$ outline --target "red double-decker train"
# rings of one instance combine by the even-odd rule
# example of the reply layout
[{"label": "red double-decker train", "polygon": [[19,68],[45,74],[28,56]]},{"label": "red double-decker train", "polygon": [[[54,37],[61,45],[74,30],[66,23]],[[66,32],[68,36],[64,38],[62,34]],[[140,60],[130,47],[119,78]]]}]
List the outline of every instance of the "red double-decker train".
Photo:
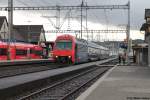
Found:
[{"label": "red double-decker train", "polygon": [[22,59],[42,59],[42,54],[43,48],[40,46],[32,44],[24,43],[14,42],[10,42],[8,45],[8,42],[4,42],[0,41],[0,60],[4,60],[11,59],[9,60]]},{"label": "red double-decker train", "polygon": [[101,46],[91,42],[86,41],[86,40],[74,38],[76,37],[69,35],[64,34],[66,35],[62,35],[57,37],[54,45],[53,54],[54,59],[58,62],[64,63],[68,62],[69,63],[74,63],[72,64],[86,62],[96,60],[104,59],[109,57],[109,49],[105,47]]}]

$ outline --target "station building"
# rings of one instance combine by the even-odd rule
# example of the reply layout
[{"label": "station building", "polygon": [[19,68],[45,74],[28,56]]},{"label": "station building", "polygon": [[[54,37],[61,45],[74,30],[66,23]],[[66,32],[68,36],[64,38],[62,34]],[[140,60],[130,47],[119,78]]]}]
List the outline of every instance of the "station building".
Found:
[{"label": "station building", "polygon": [[7,16],[0,16],[0,39],[8,39],[8,23],[6,17]]},{"label": "station building", "polygon": [[[13,32],[11,34],[11,40],[14,41],[20,41],[28,43],[38,44],[39,43],[44,42],[46,41],[44,28],[43,25],[13,25]],[[3,40],[8,40],[8,24],[6,16],[0,16],[0,39]]]},{"label": "station building", "polygon": [[45,42],[46,41],[45,34],[44,30],[43,25],[14,25],[13,28],[13,35],[12,33],[13,36],[12,37],[16,40],[22,41],[30,43],[37,44],[41,42]]},{"label": "station building", "polygon": [[146,43],[139,43],[141,44],[136,44],[132,46],[133,52],[133,56],[134,54],[133,59],[133,60],[136,65],[140,65],[147,66],[148,64],[148,44]]},{"label": "station building", "polygon": [[146,65],[150,66],[150,9],[145,9],[145,23],[143,23],[143,25],[141,27],[140,31],[144,31],[145,33],[145,44],[147,45],[137,46],[135,50],[138,54],[139,55],[135,55],[140,59],[142,60],[140,61],[145,61],[146,63]]}]

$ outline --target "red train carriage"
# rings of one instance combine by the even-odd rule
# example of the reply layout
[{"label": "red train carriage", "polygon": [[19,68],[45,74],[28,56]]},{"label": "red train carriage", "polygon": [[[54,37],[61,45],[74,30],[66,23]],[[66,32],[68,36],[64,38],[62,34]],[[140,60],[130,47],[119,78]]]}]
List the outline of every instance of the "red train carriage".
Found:
[{"label": "red train carriage", "polygon": [[32,55],[31,51],[34,50],[34,45],[22,43],[11,43],[10,46],[10,48],[11,60],[18,59],[27,59],[32,58],[33,54]]},{"label": "red train carriage", "polygon": [[109,56],[109,49],[104,47],[91,42],[87,42],[87,41],[82,39],[78,39],[73,36],[69,35],[62,35],[57,37],[54,45],[53,54],[54,59],[58,62],[62,62],[64,63],[66,62],[77,63],[87,62],[93,60],[91,61],[95,60],[98,60],[106,58],[110,57]]},{"label": "red train carriage", "polygon": [[65,61],[70,62],[74,63],[75,61],[75,54],[74,56],[75,52],[75,38],[73,36],[69,35],[61,35],[63,36],[58,36],[55,42],[53,51],[53,55],[55,60],[61,62],[67,62]]},{"label": "red train carriage", "polygon": [[31,58],[36,59],[42,59],[43,49],[42,47],[38,45],[34,45],[34,51],[33,52],[34,56]]},{"label": "red train carriage", "polygon": [[21,59],[42,59],[42,53],[43,49],[42,47],[37,45],[24,43],[14,42],[10,42],[8,46],[8,42],[4,42],[0,41],[0,60],[7,60],[8,58],[8,53],[10,53],[10,58],[9,58],[10,60]]},{"label": "red train carriage", "polygon": [[0,41],[0,60],[7,60],[7,43]]},{"label": "red train carriage", "polygon": [[41,59],[42,57],[42,51],[43,51],[42,47],[41,47],[37,45],[24,43],[11,43],[10,46],[10,51],[11,59],[10,57],[11,60],[18,59]]}]

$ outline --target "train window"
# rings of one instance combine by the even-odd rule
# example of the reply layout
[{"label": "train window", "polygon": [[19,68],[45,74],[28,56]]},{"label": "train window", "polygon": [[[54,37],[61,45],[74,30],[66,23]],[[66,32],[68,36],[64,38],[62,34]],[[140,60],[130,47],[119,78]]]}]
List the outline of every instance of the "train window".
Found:
[{"label": "train window", "polygon": [[42,55],[42,51],[36,50],[35,49],[34,54],[41,56]]},{"label": "train window", "polygon": [[16,55],[27,55],[27,50],[16,49]]},{"label": "train window", "polygon": [[30,49],[30,54],[33,54],[34,52],[34,50],[32,49]]},{"label": "train window", "polygon": [[70,41],[58,41],[60,42],[56,42],[56,48],[59,49],[67,49],[68,50],[72,49],[72,42]]},{"label": "train window", "polygon": [[87,52],[88,49],[86,45],[84,44],[78,44],[78,50],[81,52]]},{"label": "train window", "polygon": [[7,49],[5,48],[0,48],[0,55],[7,55]]}]

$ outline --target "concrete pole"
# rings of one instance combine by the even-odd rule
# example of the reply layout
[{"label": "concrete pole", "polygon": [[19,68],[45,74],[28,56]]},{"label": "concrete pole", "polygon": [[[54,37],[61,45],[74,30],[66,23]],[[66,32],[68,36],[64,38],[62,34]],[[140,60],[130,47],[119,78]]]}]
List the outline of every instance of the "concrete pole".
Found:
[{"label": "concrete pole", "polygon": [[83,22],[82,24],[83,17],[82,19],[83,14],[83,10],[82,12],[83,8],[82,10],[83,4],[83,0],[82,0],[81,7],[81,40],[82,38],[82,26]]},{"label": "concrete pole", "polygon": [[13,0],[8,0],[8,59],[9,61],[11,57],[10,52],[10,42],[12,38],[13,40],[13,33],[12,35],[13,31],[12,33],[13,27]]},{"label": "concrete pole", "polygon": [[86,25],[87,37],[87,42],[89,38],[88,29],[88,24],[87,20],[88,14],[87,9],[88,11],[87,6],[87,1],[86,4]]},{"label": "concrete pole", "polygon": [[8,0],[8,30],[9,28],[8,32],[9,36],[9,39],[13,39],[13,33],[12,35],[13,25],[13,0]]},{"label": "concrete pole", "polygon": [[148,65],[150,68],[150,36],[148,36]]},{"label": "concrete pole", "polygon": [[130,50],[130,0],[128,3],[128,19],[127,32],[127,40],[128,44],[127,53],[127,64],[130,65],[130,60],[129,56]]}]

